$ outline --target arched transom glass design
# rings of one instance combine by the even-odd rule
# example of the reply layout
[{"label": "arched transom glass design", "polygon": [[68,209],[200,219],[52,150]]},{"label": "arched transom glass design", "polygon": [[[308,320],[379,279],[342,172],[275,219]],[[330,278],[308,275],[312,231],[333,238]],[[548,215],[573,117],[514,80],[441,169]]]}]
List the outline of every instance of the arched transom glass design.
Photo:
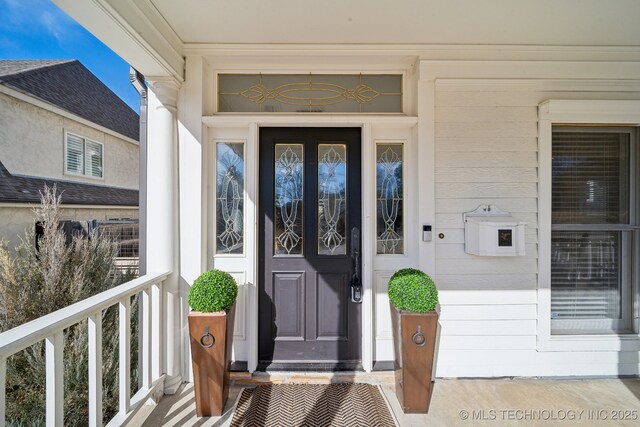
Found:
[{"label": "arched transom glass design", "polygon": [[346,144],[318,144],[318,255],[341,255],[346,254],[346,212],[347,196]]},{"label": "arched transom glass design", "polygon": [[235,143],[221,142],[216,144],[216,240],[216,253],[239,254],[243,253],[243,236],[244,180],[244,143]]},{"label": "arched transom glass design", "polygon": [[377,216],[377,254],[404,254],[403,227],[403,143],[382,143],[376,145],[376,158]]},{"label": "arched transom glass design", "polygon": [[298,255],[303,253],[303,189],[304,157],[302,144],[275,144],[275,208],[274,231],[274,255]]}]

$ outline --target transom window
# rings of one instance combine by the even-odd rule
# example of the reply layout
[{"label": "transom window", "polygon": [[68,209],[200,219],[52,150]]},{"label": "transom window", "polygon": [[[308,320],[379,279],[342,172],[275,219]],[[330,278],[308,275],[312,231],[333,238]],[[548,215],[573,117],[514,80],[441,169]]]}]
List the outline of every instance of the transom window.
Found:
[{"label": "transom window", "polygon": [[218,112],[290,113],[294,112],[313,113],[402,113],[402,75],[340,74],[220,74],[218,78]]},{"label": "transom window", "polygon": [[633,261],[638,221],[637,199],[633,196],[638,183],[637,154],[638,150],[637,131],[631,127],[576,127],[554,126],[552,136],[552,224],[551,247],[551,332],[555,334],[632,332],[633,279],[638,263]]},{"label": "transom window", "polygon": [[103,144],[92,140],[87,139],[77,135],[67,132],[65,135],[65,173],[67,174],[88,176],[94,178],[103,178]]}]

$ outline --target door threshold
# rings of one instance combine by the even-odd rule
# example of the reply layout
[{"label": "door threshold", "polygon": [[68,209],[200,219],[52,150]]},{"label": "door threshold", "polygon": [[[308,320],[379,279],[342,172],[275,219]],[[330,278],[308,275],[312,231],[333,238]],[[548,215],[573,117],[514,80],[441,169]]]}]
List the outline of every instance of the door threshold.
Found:
[{"label": "door threshold", "polygon": [[291,363],[274,362],[266,361],[260,361],[256,369],[257,371],[268,372],[363,372],[364,370],[360,362],[339,362],[301,363],[297,362]]}]

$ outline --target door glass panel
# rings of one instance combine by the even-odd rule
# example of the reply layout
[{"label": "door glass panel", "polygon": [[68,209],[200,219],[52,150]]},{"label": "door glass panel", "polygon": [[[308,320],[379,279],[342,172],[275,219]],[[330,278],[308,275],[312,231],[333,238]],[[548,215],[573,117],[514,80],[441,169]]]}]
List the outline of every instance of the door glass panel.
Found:
[{"label": "door glass panel", "polygon": [[243,254],[243,228],[244,162],[244,143],[216,143],[216,253]]},{"label": "door glass panel", "polygon": [[402,254],[404,250],[403,233],[403,144],[397,143],[393,144],[376,144],[376,171],[377,205],[377,254]]},{"label": "door glass panel", "polygon": [[318,149],[318,255],[346,255],[346,183],[346,146],[342,144],[319,144]]},{"label": "door glass panel", "polygon": [[303,253],[303,167],[304,157],[302,144],[275,144],[275,190],[274,235],[274,255],[298,255]]}]

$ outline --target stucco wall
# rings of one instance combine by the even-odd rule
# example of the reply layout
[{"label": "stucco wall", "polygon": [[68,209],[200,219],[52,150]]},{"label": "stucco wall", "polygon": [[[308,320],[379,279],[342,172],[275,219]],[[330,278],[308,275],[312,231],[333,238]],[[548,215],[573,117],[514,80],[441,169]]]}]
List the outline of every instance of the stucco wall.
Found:
[{"label": "stucco wall", "polygon": [[[83,182],[95,184],[134,189],[138,189],[139,149],[137,145],[83,124],[2,93],[0,93],[0,160],[12,174],[24,175]],[[104,179],[95,179],[64,174],[64,134],[66,130],[104,144]]]},{"label": "stucco wall", "polygon": [[[35,218],[32,210],[33,206],[16,207],[15,205],[9,206],[4,206],[0,205],[0,240],[8,241],[10,248],[15,248],[20,242],[20,237],[24,237],[26,228],[33,227],[35,222]],[[61,211],[61,220],[76,220],[80,221],[96,219],[100,220],[117,219],[138,219],[138,209],[110,209],[88,208],[63,208]]]}]

